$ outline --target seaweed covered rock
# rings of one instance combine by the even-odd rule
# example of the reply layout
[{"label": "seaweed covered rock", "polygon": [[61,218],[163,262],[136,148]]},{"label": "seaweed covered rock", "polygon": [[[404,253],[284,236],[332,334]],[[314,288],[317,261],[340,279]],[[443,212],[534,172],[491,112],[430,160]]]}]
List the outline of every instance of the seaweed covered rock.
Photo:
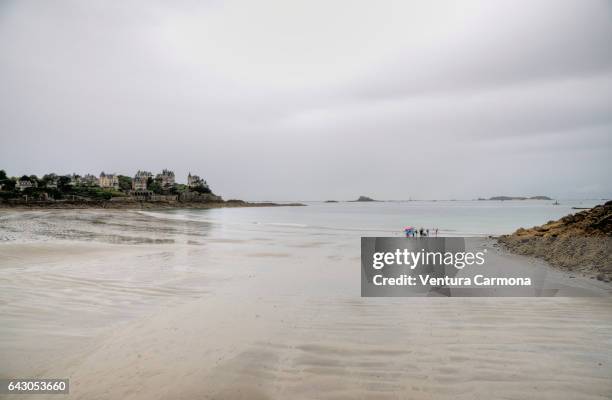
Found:
[{"label": "seaweed covered rock", "polygon": [[575,214],[568,215],[556,221],[551,221],[543,225],[527,229],[521,228],[512,234],[500,236],[498,240],[503,247],[515,253],[541,258],[556,266],[570,270],[595,274],[605,280],[612,278],[612,200],[604,204]]}]

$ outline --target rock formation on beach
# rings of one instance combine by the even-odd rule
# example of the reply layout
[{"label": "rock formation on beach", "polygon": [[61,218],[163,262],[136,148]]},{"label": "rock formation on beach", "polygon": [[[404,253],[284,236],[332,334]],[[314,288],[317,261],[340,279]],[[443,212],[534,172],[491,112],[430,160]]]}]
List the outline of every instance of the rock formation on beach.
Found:
[{"label": "rock formation on beach", "polygon": [[591,209],[568,215],[556,221],[551,221],[541,226],[526,229],[521,228],[512,234],[499,237],[498,241],[507,249],[515,253],[541,258],[556,266],[573,271],[595,274],[599,280],[612,281],[612,200],[603,205],[599,205]]}]

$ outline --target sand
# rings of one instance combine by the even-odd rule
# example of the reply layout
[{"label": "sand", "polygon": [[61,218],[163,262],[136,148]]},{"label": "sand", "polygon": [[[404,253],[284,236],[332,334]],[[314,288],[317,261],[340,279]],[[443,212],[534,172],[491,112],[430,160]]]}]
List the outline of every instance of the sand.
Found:
[{"label": "sand", "polygon": [[407,302],[328,298],[275,299],[232,296],[199,301],[116,330],[79,360],[50,372],[51,376],[70,376],[73,398],[155,399],[232,398],[455,398],[579,399],[608,398],[611,392],[610,373],[610,301],[544,299],[536,304],[522,299],[411,299]]},{"label": "sand", "polygon": [[[327,246],[319,237],[280,245],[247,238],[229,240],[213,232],[201,233],[205,226],[183,221],[150,221],[146,215],[127,213],[120,217],[87,210],[86,214],[69,214],[59,211],[55,214],[2,215],[0,229],[15,239],[0,244],[0,375],[4,377],[31,376],[70,378],[72,399],[348,399],[607,399],[612,397],[612,308],[609,285],[578,276],[573,279],[555,270],[559,280],[599,297],[520,298],[360,298],[358,246],[346,248],[344,243]],[[501,259],[548,269],[543,263],[491,249]],[[26,236],[14,231],[11,218],[30,221]],[[89,240],[79,240],[68,231],[77,231]],[[112,239],[120,230],[124,240]],[[163,237],[173,241],[165,243],[155,241]],[[52,239],[61,230],[62,240]]]}]

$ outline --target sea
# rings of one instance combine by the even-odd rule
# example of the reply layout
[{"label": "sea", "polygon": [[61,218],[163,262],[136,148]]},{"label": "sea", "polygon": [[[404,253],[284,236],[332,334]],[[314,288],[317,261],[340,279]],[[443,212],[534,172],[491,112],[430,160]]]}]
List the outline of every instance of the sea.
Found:
[{"label": "sea", "polygon": [[302,235],[383,236],[402,236],[406,226],[428,229],[433,237],[436,228],[439,236],[482,236],[508,234],[522,227],[526,228],[542,224],[599,204],[603,204],[606,200],[561,200],[557,206],[552,200],[468,201],[437,201],[388,201],[366,202],[302,202],[306,207],[275,207],[229,208],[202,210],[184,209],[154,212],[142,212],[154,216],[162,216],[182,220],[192,220],[210,223],[212,227],[223,228],[218,234],[234,235],[246,232],[275,235],[280,234]]}]

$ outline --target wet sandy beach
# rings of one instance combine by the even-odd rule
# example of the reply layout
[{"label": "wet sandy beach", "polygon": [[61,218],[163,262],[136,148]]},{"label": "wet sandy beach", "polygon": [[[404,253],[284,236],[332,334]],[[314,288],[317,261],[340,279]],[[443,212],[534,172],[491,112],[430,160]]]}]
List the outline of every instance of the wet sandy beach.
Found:
[{"label": "wet sandy beach", "polygon": [[[236,399],[298,398],[463,399],[606,399],[612,397],[612,301],[610,297],[510,298],[360,298],[359,293],[359,246],[353,237],[320,233],[295,235],[290,228],[276,227],[262,236],[260,228],[238,230],[204,221],[159,218],[131,211],[58,211],[0,215],[0,302],[0,376],[70,377],[72,399],[184,399],[203,398]],[[600,294],[607,290],[588,279],[579,283]]]}]

